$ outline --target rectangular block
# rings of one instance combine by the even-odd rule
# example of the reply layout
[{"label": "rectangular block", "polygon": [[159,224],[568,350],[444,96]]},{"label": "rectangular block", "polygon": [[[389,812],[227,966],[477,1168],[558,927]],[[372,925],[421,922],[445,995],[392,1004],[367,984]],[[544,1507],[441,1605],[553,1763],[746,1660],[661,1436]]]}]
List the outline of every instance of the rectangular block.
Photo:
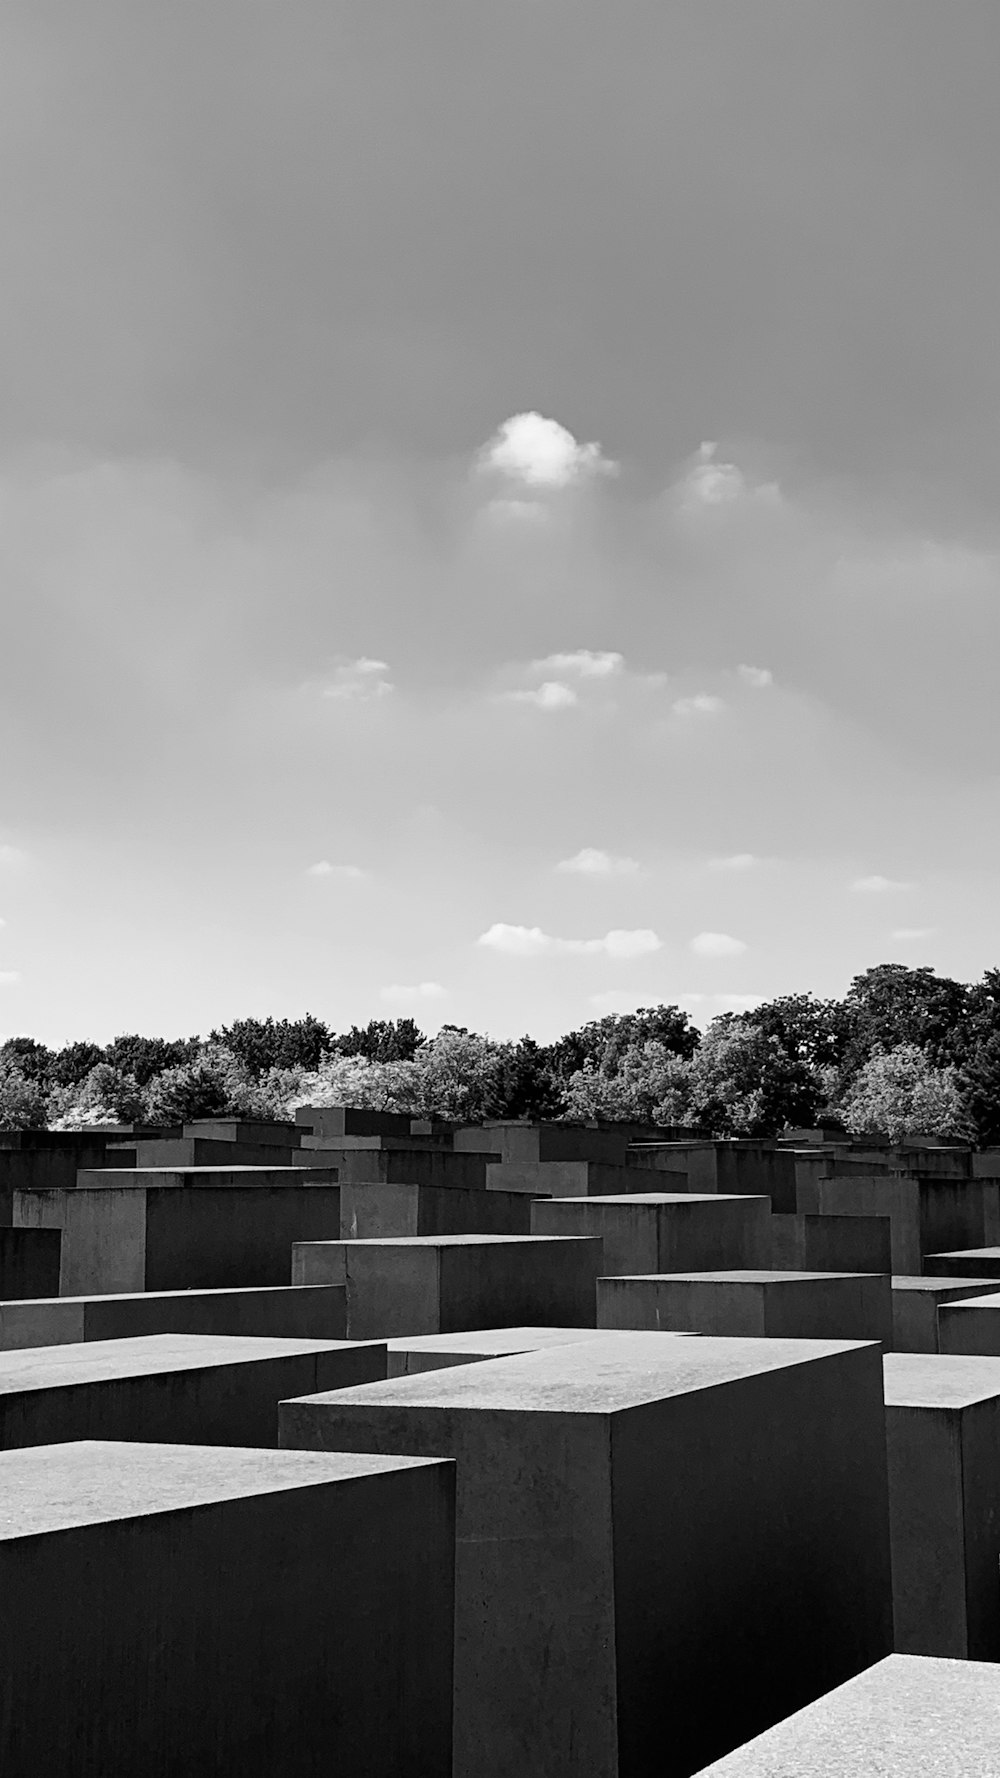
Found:
[{"label": "rectangular block", "polygon": [[111,1778],[115,1775],[239,1774],[243,1777],[399,1778],[402,1772],[450,1778],[454,1541],[453,1466],[447,1462],[154,1444],[84,1442],[6,1453],[0,1459],[0,1766],[6,1778]]},{"label": "rectangular block", "polygon": [[135,1143],[135,1166],[141,1169],[156,1168],[184,1168],[211,1166],[249,1166],[290,1165],[298,1144],[278,1145],[268,1142],[246,1142],[228,1141],[220,1137],[197,1136],[141,1139]]},{"label": "rectangular block", "polygon": [[970,1279],[894,1276],[892,1281],[893,1323],[893,1349],[898,1352],[933,1353],[950,1348],[939,1344],[939,1312],[941,1305],[979,1294],[985,1295],[994,1290],[1000,1291],[1000,1278],[992,1281]]},{"label": "rectangular block", "polygon": [[984,1356],[921,1355],[888,1354],[884,1361],[895,1633],[897,1652],[993,1660],[1000,1659],[1000,1360]]},{"label": "rectangular block", "polygon": [[[408,1336],[387,1341],[389,1378],[449,1367],[456,1364],[477,1363],[546,1349],[550,1347],[612,1337],[599,1328],[520,1327],[470,1331],[450,1334]],[[664,1338],[690,1337],[682,1334],[669,1333]]]},{"label": "rectangular block", "polygon": [[943,1277],[965,1277],[993,1282],[1000,1277],[1000,1246],[986,1246],[972,1249],[928,1254],[923,1261],[926,1272]]},{"label": "rectangular block", "polygon": [[957,1280],[949,1280],[956,1296],[949,1295],[937,1309],[939,1350],[944,1353],[1000,1357],[1000,1280],[992,1288],[980,1279],[972,1292]]},{"label": "rectangular block", "polygon": [[59,1229],[41,1229],[0,1226],[0,1301],[6,1298],[34,1298],[48,1296],[59,1292],[61,1235]]},{"label": "rectangular block", "polygon": [[691,1330],[706,1335],[781,1338],[820,1338],[878,1340],[889,1348],[892,1334],[892,1303],[889,1277],[869,1274],[801,1273],[739,1270],[678,1275],[603,1277],[598,1282],[597,1325],[612,1328]]},{"label": "rectangular block", "polygon": [[[487,1159],[484,1155],[454,1153],[442,1147],[414,1147],[342,1148],[332,1143],[320,1151],[313,1151],[314,1155],[337,1166],[340,1184],[374,1182],[390,1184],[417,1184],[433,1187],[459,1186],[468,1189],[485,1189],[487,1181]],[[300,1153],[300,1162],[304,1162],[309,1152],[305,1147]]]},{"label": "rectangular block", "polygon": [[[832,1178],[818,1181],[807,1190],[798,1189],[798,1212],[828,1216],[845,1214],[890,1217],[893,1273],[914,1276],[923,1269],[921,1256],[974,1245],[988,1240],[996,1229],[997,1187],[987,1181],[890,1175],[849,1178]],[[936,1263],[930,1268],[939,1276],[945,1272]]]},{"label": "rectangular block", "polygon": [[531,1198],[522,1193],[493,1191],[457,1186],[436,1186],[371,1182],[342,1184],[341,1192],[340,1236],[345,1239],[444,1234],[492,1234],[525,1235],[531,1232]]},{"label": "rectangular block", "polygon": [[295,1113],[295,1122],[298,1127],[320,1137],[333,1139],[344,1135],[407,1137],[411,1132],[411,1119],[409,1114],[381,1111],[367,1108],[298,1106]]},{"label": "rectangular block", "polygon": [[278,1287],[113,1294],[0,1302],[0,1346],[2,1350],[167,1333],[333,1340],[346,1339],[346,1292],[343,1286],[285,1286]]},{"label": "rectangular block", "polygon": [[771,1246],[769,1264],[774,1270],[891,1273],[891,1231],[888,1217],[825,1216],[772,1214],[769,1225]]},{"label": "rectangular block", "polygon": [[531,1227],[535,1234],[598,1236],[604,1241],[604,1274],[683,1271],[764,1266],[768,1262],[770,1201],[767,1197],[646,1193],[623,1196],[535,1201],[531,1207]]},{"label": "rectangular block", "polygon": [[346,1283],[348,1330],[350,1339],[389,1338],[407,1334],[456,1332],[487,1326],[517,1326],[551,1321],[560,1325],[595,1326],[596,1284],[603,1260],[600,1240],[493,1236],[435,1236],[327,1243],[295,1243],[292,1252],[292,1283]]},{"label": "rectangular block", "polygon": [[0,1449],[95,1438],[231,1445],[273,1445],[277,1439],[277,1402],[292,1389],[335,1388],[385,1377],[385,1344],[165,1335],[8,1351],[0,1354]]},{"label": "rectangular block", "polygon": [[454,1132],[455,1151],[494,1153],[506,1165],[533,1165],[543,1162],[595,1162],[620,1166],[627,1163],[628,1132],[612,1128],[600,1128],[560,1121],[533,1123],[509,1120],[490,1120],[479,1126],[462,1126]]},{"label": "rectangular block", "polygon": [[[561,1161],[490,1163],[487,1174],[487,1184],[490,1190],[516,1191],[532,1195],[564,1198],[596,1195],[605,1196],[640,1193],[656,1182],[645,1172],[634,1167],[587,1160],[561,1160]],[[684,1176],[672,1176],[663,1184],[676,1194],[686,1189]]]},{"label": "rectangular block", "polygon": [[188,1138],[208,1138],[229,1143],[287,1149],[298,1144],[301,1133],[296,1122],[249,1120],[225,1118],[208,1118],[183,1123],[182,1136]]},{"label": "rectangular block", "polygon": [[893,1654],[695,1776],[699,1778],[926,1778],[994,1778],[1000,1768],[997,1761],[997,1722],[1000,1715],[1000,1670],[987,1663],[927,1658]]},{"label": "rectangular block", "polygon": [[648,1772],[678,1778],[887,1653],[891,1645],[883,1411],[877,1347],[825,1343],[677,1339],[635,1333],[430,1373],[281,1406],[282,1446],[447,1455],[457,1458],[455,1778],[609,1778]]},{"label": "rectangular block", "polygon": [[688,1177],[688,1189],[696,1193],[768,1195],[775,1211],[788,1214],[796,1211],[795,1162],[793,1154],[772,1143],[737,1140],[698,1140],[689,1142],[635,1143],[629,1147],[629,1164],[673,1172],[685,1172]]}]

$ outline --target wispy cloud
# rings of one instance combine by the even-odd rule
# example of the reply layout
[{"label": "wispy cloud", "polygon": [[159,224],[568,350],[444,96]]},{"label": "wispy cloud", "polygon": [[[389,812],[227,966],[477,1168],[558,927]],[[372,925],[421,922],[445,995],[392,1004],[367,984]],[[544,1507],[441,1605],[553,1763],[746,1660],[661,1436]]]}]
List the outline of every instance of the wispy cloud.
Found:
[{"label": "wispy cloud", "polygon": [[479,937],[477,944],[511,956],[530,958],[555,955],[604,955],[621,961],[647,955],[661,949],[662,940],[651,929],[611,930],[601,938],[583,939],[558,937],[547,934],[540,928],[496,923]]},{"label": "wispy cloud", "polygon": [[361,867],[351,864],[339,864],[324,859],[313,864],[308,867],[306,874],[316,878],[338,878],[344,880],[358,880],[364,878],[366,874]]},{"label": "wispy cloud", "polygon": [[695,936],[690,942],[690,950],[696,955],[708,958],[726,958],[736,956],[746,951],[748,947],[744,941],[724,933],[705,931]]},{"label": "wispy cloud", "polygon": [[682,718],[713,715],[721,712],[724,707],[724,702],[720,697],[709,694],[697,694],[676,700],[672,706],[674,714]]},{"label": "wispy cloud", "polygon": [[538,673],[550,673],[576,675],[582,678],[606,678],[618,673],[624,668],[624,656],[617,651],[597,651],[581,649],[569,652],[556,653],[532,662],[529,670]]},{"label": "wispy cloud", "polygon": [[675,487],[675,496],[683,511],[696,512],[725,507],[747,499],[762,500],[772,504],[780,503],[780,491],[776,483],[752,483],[735,463],[718,460],[718,445],[710,440],[702,443],[690,468]]},{"label": "wispy cloud", "polygon": [[850,886],[852,892],[867,894],[879,894],[911,890],[914,886],[911,882],[892,879],[877,873],[855,879]]},{"label": "wispy cloud", "polygon": [[501,694],[501,701],[514,703],[527,704],[543,711],[550,712],[571,708],[579,703],[579,697],[574,689],[562,682],[547,680],[536,687],[514,690]]},{"label": "wispy cloud", "polygon": [[387,696],[395,689],[388,676],[390,669],[386,661],[363,656],[353,660],[343,660],[336,665],[332,677],[323,684],[322,695],[329,699],[344,701],[371,701]]},{"label": "wispy cloud", "polygon": [[737,669],[738,675],[745,684],[755,689],[763,689],[773,685],[773,673],[768,669],[745,664],[740,664]]},{"label": "wispy cloud", "polygon": [[633,875],[641,869],[638,861],[628,856],[617,856],[596,848],[585,847],[571,857],[559,861],[555,867],[559,871],[564,873],[603,877]]},{"label": "wispy cloud", "polygon": [[756,855],[747,852],[714,858],[709,861],[710,868],[714,870],[735,873],[747,872],[760,862]]},{"label": "wispy cloud", "polygon": [[411,985],[392,983],[380,988],[380,999],[387,1004],[411,1004],[415,1002],[430,1002],[439,1001],[447,996],[448,990],[441,984],[434,981],[426,981]]},{"label": "wispy cloud", "polygon": [[496,472],[529,486],[548,489],[562,489],[598,475],[616,473],[617,465],[604,457],[597,442],[579,444],[571,432],[557,421],[530,410],[505,420],[478,454],[477,466],[480,471]]}]

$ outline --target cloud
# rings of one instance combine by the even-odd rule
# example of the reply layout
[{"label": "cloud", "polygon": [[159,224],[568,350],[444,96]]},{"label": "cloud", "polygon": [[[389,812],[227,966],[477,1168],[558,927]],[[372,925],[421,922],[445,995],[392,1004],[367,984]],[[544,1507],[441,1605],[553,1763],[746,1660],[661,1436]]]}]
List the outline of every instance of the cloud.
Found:
[{"label": "cloud", "polygon": [[323,687],[323,697],[344,701],[372,701],[390,694],[394,688],[392,683],[386,676],[390,670],[385,661],[362,656],[355,660],[343,660],[336,667],[332,678]]},{"label": "cloud", "polygon": [[511,956],[533,958],[548,955],[603,955],[620,960],[648,955],[660,949],[662,942],[651,929],[612,929],[603,938],[583,939],[568,939],[549,935],[537,927],[528,927],[497,923],[480,935],[477,944]]},{"label": "cloud", "polygon": [[10,844],[0,844],[0,867],[8,867],[15,868],[27,862],[27,854],[20,849]]},{"label": "cloud", "polygon": [[478,454],[477,467],[482,471],[495,471],[530,486],[561,489],[600,474],[615,474],[618,466],[604,457],[597,443],[578,444],[572,433],[557,421],[534,412],[525,412],[507,419]]},{"label": "cloud", "polygon": [[753,854],[745,852],[716,858],[709,860],[710,868],[716,870],[737,873],[745,872],[753,868],[760,860]]},{"label": "cloud", "polygon": [[597,848],[585,847],[571,857],[562,860],[554,867],[560,872],[590,876],[618,876],[635,874],[640,868],[638,861],[626,856],[615,856]]},{"label": "cloud", "polygon": [[409,1004],[415,1001],[422,1002],[439,1001],[447,996],[447,989],[439,983],[432,981],[425,981],[413,985],[389,984],[379,989],[380,998],[384,1003]]},{"label": "cloud", "polygon": [[324,859],[313,864],[308,867],[306,874],[319,878],[339,878],[345,880],[355,880],[363,878],[366,874],[362,868],[351,864],[336,864]]},{"label": "cloud", "polygon": [[719,461],[717,457],[718,446],[715,442],[707,441],[701,444],[691,468],[678,484],[675,491],[683,510],[695,512],[724,507],[748,498],[775,503],[780,502],[780,491],[776,483],[750,484],[743,471],[734,463]]},{"label": "cloud", "polygon": [[20,972],[11,970],[0,971],[0,985],[10,985],[16,983],[21,979]]},{"label": "cloud", "polygon": [[763,689],[773,684],[773,674],[769,669],[757,667],[745,664],[740,664],[737,669],[738,674],[745,684],[756,689]]},{"label": "cloud", "polygon": [[530,670],[539,673],[575,674],[582,678],[605,678],[620,672],[625,664],[623,654],[613,651],[594,651],[582,649],[570,652],[553,654],[530,663]]},{"label": "cloud", "polygon": [[724,701],[719,697],[708,694],[699,694],[676,700],[672,706],[674,714],[680,717],[713,715],[721,712],[724,707]]},{"label": "cloud", "polygon": [[913,887],[913,883],[892,879],[878,874],[874,874],[856,879],[849,885],[853,893],[879,894],[892,892],[907,891]]},{"label": "cloud", "polygon": [[890,937],[894,940],[900,942],[919,941],[931,937],[935,930],[934,926],[918,928],[905,927],[892,930]]},{"label": "cloud", "polygon": [[678,1004],[684,1008],[694,1011],[701,1008],[710,1009],[712,1017],[721,1012],[743,1012],[751,1010],[764,1003],[765,996],[759,994],[743,993],[704,993],[696,992],[678,995]]},{"label": "cloud", "polygon": [[695,936],[690,942],[689,948],[694,954],[709,958],[733,957],[743,953],[748,948],[744,941],[723,933],[705,931]]},{"label": "cloud", "polygon": [[502,701],[528,704],[544,711],[553,711],[568,708],[576,705],[580,702],[576,691],[560,681],[545,681],[536,688],[516,690],[501,694]]}]

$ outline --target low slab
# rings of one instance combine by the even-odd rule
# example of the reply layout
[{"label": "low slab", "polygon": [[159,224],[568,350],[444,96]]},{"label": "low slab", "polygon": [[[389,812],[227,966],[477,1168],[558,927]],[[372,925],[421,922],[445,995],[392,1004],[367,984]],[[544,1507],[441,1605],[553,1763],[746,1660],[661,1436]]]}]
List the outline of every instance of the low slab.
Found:
[{"label": "low slab", "polygon": [[1000,1278],[991,1281],[942,1277],[893,1275],[892,1280],[893,1331],[893,1349],[897,1351],[930,1353],[950,1349],[939,1344],[939,1311],[942,1306],[962,1298],[1000,1290]]},{"label": "low slab", "polygon": [[928,1254],[924,1260],[925,1269],[930,1273],[945,1277],[959,1276],[994,1281],[1000,1277],[1000,1246],[985,1246],[971,1249]]},{"label": "low slab", "polygon": [[[470,1363],[544,1350],[550,1347],[609,1337],[605,1331],[590,1328],[518,1327],[435,1335],[413,1336],[387,1341],[389,1378]],[[686,1337],[677,1333],[663,1337]]]},{"label": "low slab", "polygon": [[960,1286],[955,1282],[962,1294],[948,1299],[938,1310],[938,1328],[939,1350],[944,1353],[1000,1357],[1000,1280],[995,1286],[987,1286],[983,1280],[975,1297],[968,1293],[968,1285]]},{"label": "low slab", "polygon": [[[598,1236],[603,1242],[605,1275],[697,1271],[707,1268],[753,1267],[766,1264],[769,1252],[770,1199],[759,1196],[639,1191],[606,1196],[563,1197],[532,1204],[531,1224],[534,1234]],[[649,1179],[648,1169],[628,1169],[636,1179]]]},{"label": "low slab", "polygon": [[889,1277],[871,1274],[803,1273],[743,1270],[600,1278],[598,1285],[598,1324],[603,1327],[684,1330],[729,1337],[879,1339],[887,1347],[891,1342],[891,1293]]},{"label": "low slab", "polygon": [[129,1293],[0,1302],[0,1350],[6,1350],[167,1333],[335,1340],[346,1339],[346,1291],[342,1286],[286,1286],[224,1290]]}]

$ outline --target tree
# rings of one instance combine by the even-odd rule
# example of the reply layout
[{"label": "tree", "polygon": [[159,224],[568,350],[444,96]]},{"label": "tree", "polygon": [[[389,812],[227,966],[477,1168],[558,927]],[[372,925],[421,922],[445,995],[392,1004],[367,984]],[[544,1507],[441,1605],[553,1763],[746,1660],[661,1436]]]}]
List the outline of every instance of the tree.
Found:
[{"label": "tree", "polygon": [[630,1046],[618,1059],[614,1070],[598,1068],[590,1061],[570,1076],[567,1086],[566,1116],[585,1122],[593,1118],[670,1125],[686,1122],[690,1111],[693,1064],[654,1039]]},{"label": "tree", "polygon": [[128,1034],[117,1037],[105,1049],[102,1059],[124,1074],[134,1076],[140,1086],[144,1086],[166,1069],[177,1068],[194,1059],[202,1047],[200,1038],[172,1040]]},{"label": "tree", "polygon": [[968,1134],[968,1120],[959,1085],[957,1072],[953,1067],[935,1068],[926,1054],[915,1044],[905,1044],[874,1053],[860,1070],[841,1101],[840,1112],[846,1127],[853,1134],[885,1134],[893,1142],[904,1136],[949,1136],[960,1140]]},{"label": "tree", "polygon": [[781,996],[741,1015],[744,1022],[761,1030],[766,1036],[775,1038],[786,1055],[813,1068],[841,1065],[851,1036],[850,1021],[843,1002],[834,1000],[822,1001],[806,993]]},{"label": "tree", "polygon": [[787,1053],[775,1035],[769,1035],[742,1016],[727,1014],[713,1020],[692,1063],[691,1105],[696,1120],[719,1135],[774,1136],[787,1124],[811,1124],[825,1095],[820,1078],[807,1063]]},{"label": "tree", "polygon": [[935,1068],[960,1060],[968,1042],[967,1021],[971,1010],[969,989],[963,983],[937,976],[931,967],[912,969],[900,964],[881,964],[854,978],[844,1003],[851,1034],[845,1057],[850,1074],[859,1068],[877,1051],[887,1051],[903,1046],[917,1046]]},{"label": "tree", "polygon": [[491,1095],[487,1094],[484,1101],[487,1106],[484,1116],[500,1119],[528,1118],[534,1120],[558,1118],[564,1109],[565,1095],[563,1084],[556,1076],[549,1061],[549,1052],[541,1047],[530,1036],[526,1035],[517,1042],[497,1045],[496,1068]]},{"label": "tree", "polygon": [[0,1055],[0,1129],[45,1128],[47,1113],[46,1091],[43,1082],[28,1076],[8,1057]]},{"label": "tree", "polygon": [[55,1058],[55,1053],[45,1045],[28,1036],[18,1036],[6,1040],[0,1047],[0,1060],[10,1063],[15,1068],[30,1082],[44,1083],[48,1081]]},{"label": "tree", "polygon": [[210,1033],[209,1042],[225,1044],[256,1079],[273,1069],[300,1069],[314,1071],[331,1042],[331,1034],[327,1025],[309,1013],[297,1020],[244,1018]]},{"label": "tree", "polygon": [[103,1061],[105,1052],[100,1046],[86,1041],[78,1041],[65,1046],[55,1054],[50,1071],[50,1079],[54,1086],[62,1088],[73,1086],[83,1082],[92,1069]]},{"label": "tree", "polygon": [[107,1063],[98,1062],[82,1080],[63,1087],[56,1086],[50,1091],[48,1106],[50,1127],[68,1129],[98,1123],[132,1123],[142,1121],[146,1111],[146,1095],[133,1076],[124,1073]]},{"label": "tree", "polygon": [[366,1027],[352,1026],[350,1032],[336,1039],[333,1047],[343,1056],[362,1056],[369,1060],[382,1062],[411,1061],[425,1038],[412,1018],[406,1017],[395,1021],[371,1020]]},{"label": "tree", "polygon": [[247,1078],[234,1054],[220,1045],[204,1051],[192,1059],[162,1070],[151,1082],[146,1096],[146,1114],[152,1123],[171,1125],[203,1118],[240,1114],[240,1088],[246,1084]]},{"label": "tree", "polygon": [[693,1055],[699,1043],[699,1032],[691,1023],[688,1014],[675,1005],[661,1005],[650,1008],[641,1008],[630,1014],[611,1014],[564,1035],[548,1051],[553,1071],[565,1078],[590,1064],[609,1075],[615,1072],[620,1057],[627,1051],[651,1041],[658,1043],[671,1053],[687,1059]]}]

